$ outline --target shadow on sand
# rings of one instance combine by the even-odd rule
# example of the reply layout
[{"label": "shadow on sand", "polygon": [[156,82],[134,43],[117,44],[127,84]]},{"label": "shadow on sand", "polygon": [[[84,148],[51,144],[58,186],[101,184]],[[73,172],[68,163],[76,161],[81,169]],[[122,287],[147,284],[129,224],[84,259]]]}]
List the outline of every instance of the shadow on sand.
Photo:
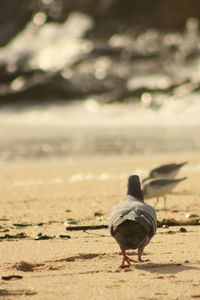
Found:
[{"label": "shadow on sand", "polygon": [[146,271],[152,273],[171,274],[173,274],[185,271],[192,270],[200,270],[200,268],[187,264],[187,265],[179,263],[161,263],[155,264],[157,263],[147,263],[143,264],[135,264],[135,267],[136,269]]}]

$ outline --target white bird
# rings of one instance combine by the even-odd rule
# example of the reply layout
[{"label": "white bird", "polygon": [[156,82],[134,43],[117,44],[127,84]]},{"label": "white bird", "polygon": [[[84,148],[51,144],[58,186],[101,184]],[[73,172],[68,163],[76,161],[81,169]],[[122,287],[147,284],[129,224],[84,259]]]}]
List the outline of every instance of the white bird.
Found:
[{"label": "white bird", "polygon": [[158,178],[168,179],[172,179],[176,177],[177,174],[182,167],[188,163],[186,162],[182,162],[184,163],[178,163],[180,164],[174,163],[162,165],[151,170],[149,173],[148,177],[143,180],[143,183],[149,179]]},{"label": "white bird", "polygon": [[164,209],[166,209],[166,195],[170,193],[176,186],[178,184],[182,181],[186,179],[188,177],[182,177],[184,178],[174,179],[151,179],[147,181],[143,184],[143,190],[144,198],[147,199],[153,198],[157,198],[155,205],[156,206],[158,202],[160,197],[163,197],[164,199]]},{"label": "white bird", "polygon": [[144,247],[148,244],[151,239],[156,232],[157,226],[157,221],[155,209],[151,206],[145,203],[144,202],[139,179],[139,176],[135,175],[131,175],[128,180],[128,187],[127,196],[124,202],[118,204],[114,206],[111,210],[109,224],[110,233],[115,239],[119,245],[123,258],[121,268],[130,267],[132,259],[129,258],[126,253],[126,250],[131,249],[138,249],[138,261],[143,262],[141,256],[143,252]]}]

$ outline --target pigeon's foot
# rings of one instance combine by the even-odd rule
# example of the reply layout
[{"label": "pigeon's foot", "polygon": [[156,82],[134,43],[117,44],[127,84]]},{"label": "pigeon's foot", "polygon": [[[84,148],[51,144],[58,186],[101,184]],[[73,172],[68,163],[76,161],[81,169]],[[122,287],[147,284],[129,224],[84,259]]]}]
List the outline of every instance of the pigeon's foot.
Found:
[{"label": "pigeon's foot", "polygon": [[122,263],[120,267],[121,268],[127,268],[131,266],[131,262],[138,262],[128,257],[125,252],[123,253],[122,251],[123,258]]},{"label": "pigeon's foot", "polygon": [[142,259],[142,257],[143,249],[142,251],[138,249],[138,262],[144,262],[151,261],[148,259]]},{"label": "pigeon's foot", "polygon": [[123,268],[127,268],[131,266],[131,262],[138,262],[134,260],[129,258],[129,257],[125,255],[124,257],[123,255],[123,258],[122,263],[120,267]]},{"label": "pigeon's foot", "polygon": [[138,258],[138,262],[141,263],[151,261],[148,259],[143,260],[142,258]]}]

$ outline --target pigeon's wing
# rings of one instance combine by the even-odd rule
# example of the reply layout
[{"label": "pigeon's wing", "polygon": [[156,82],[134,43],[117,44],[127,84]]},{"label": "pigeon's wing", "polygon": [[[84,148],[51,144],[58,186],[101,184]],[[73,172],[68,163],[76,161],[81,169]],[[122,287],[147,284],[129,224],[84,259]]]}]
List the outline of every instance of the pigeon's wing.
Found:
[{"label": "pigeon's wing", "polygon": [[135,222],[143,226],[147,232],[148,231],[153,236],[156,230],[156,227],[157,223],[155,209],[150,206],[144,203],[139,202],[135,201],[127,201],[123,203],[114,207],[111,212],[109,226],[111,234],[112,236],[119,225],[120,226],[123,223],[128,220],[134,222]]}]

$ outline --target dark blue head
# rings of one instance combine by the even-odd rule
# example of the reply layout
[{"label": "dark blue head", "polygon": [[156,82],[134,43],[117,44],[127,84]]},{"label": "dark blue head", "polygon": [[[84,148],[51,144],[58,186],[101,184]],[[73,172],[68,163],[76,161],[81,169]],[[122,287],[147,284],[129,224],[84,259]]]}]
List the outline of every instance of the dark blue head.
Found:
[{"label": "dark blue head", "polygon": [[143,197],[143,193],[141,189],[141,187],[140,180],[138,175],[133,175],[128,178],[128,189],[127,194],[134,197],[143,202],[144,201]]}]

